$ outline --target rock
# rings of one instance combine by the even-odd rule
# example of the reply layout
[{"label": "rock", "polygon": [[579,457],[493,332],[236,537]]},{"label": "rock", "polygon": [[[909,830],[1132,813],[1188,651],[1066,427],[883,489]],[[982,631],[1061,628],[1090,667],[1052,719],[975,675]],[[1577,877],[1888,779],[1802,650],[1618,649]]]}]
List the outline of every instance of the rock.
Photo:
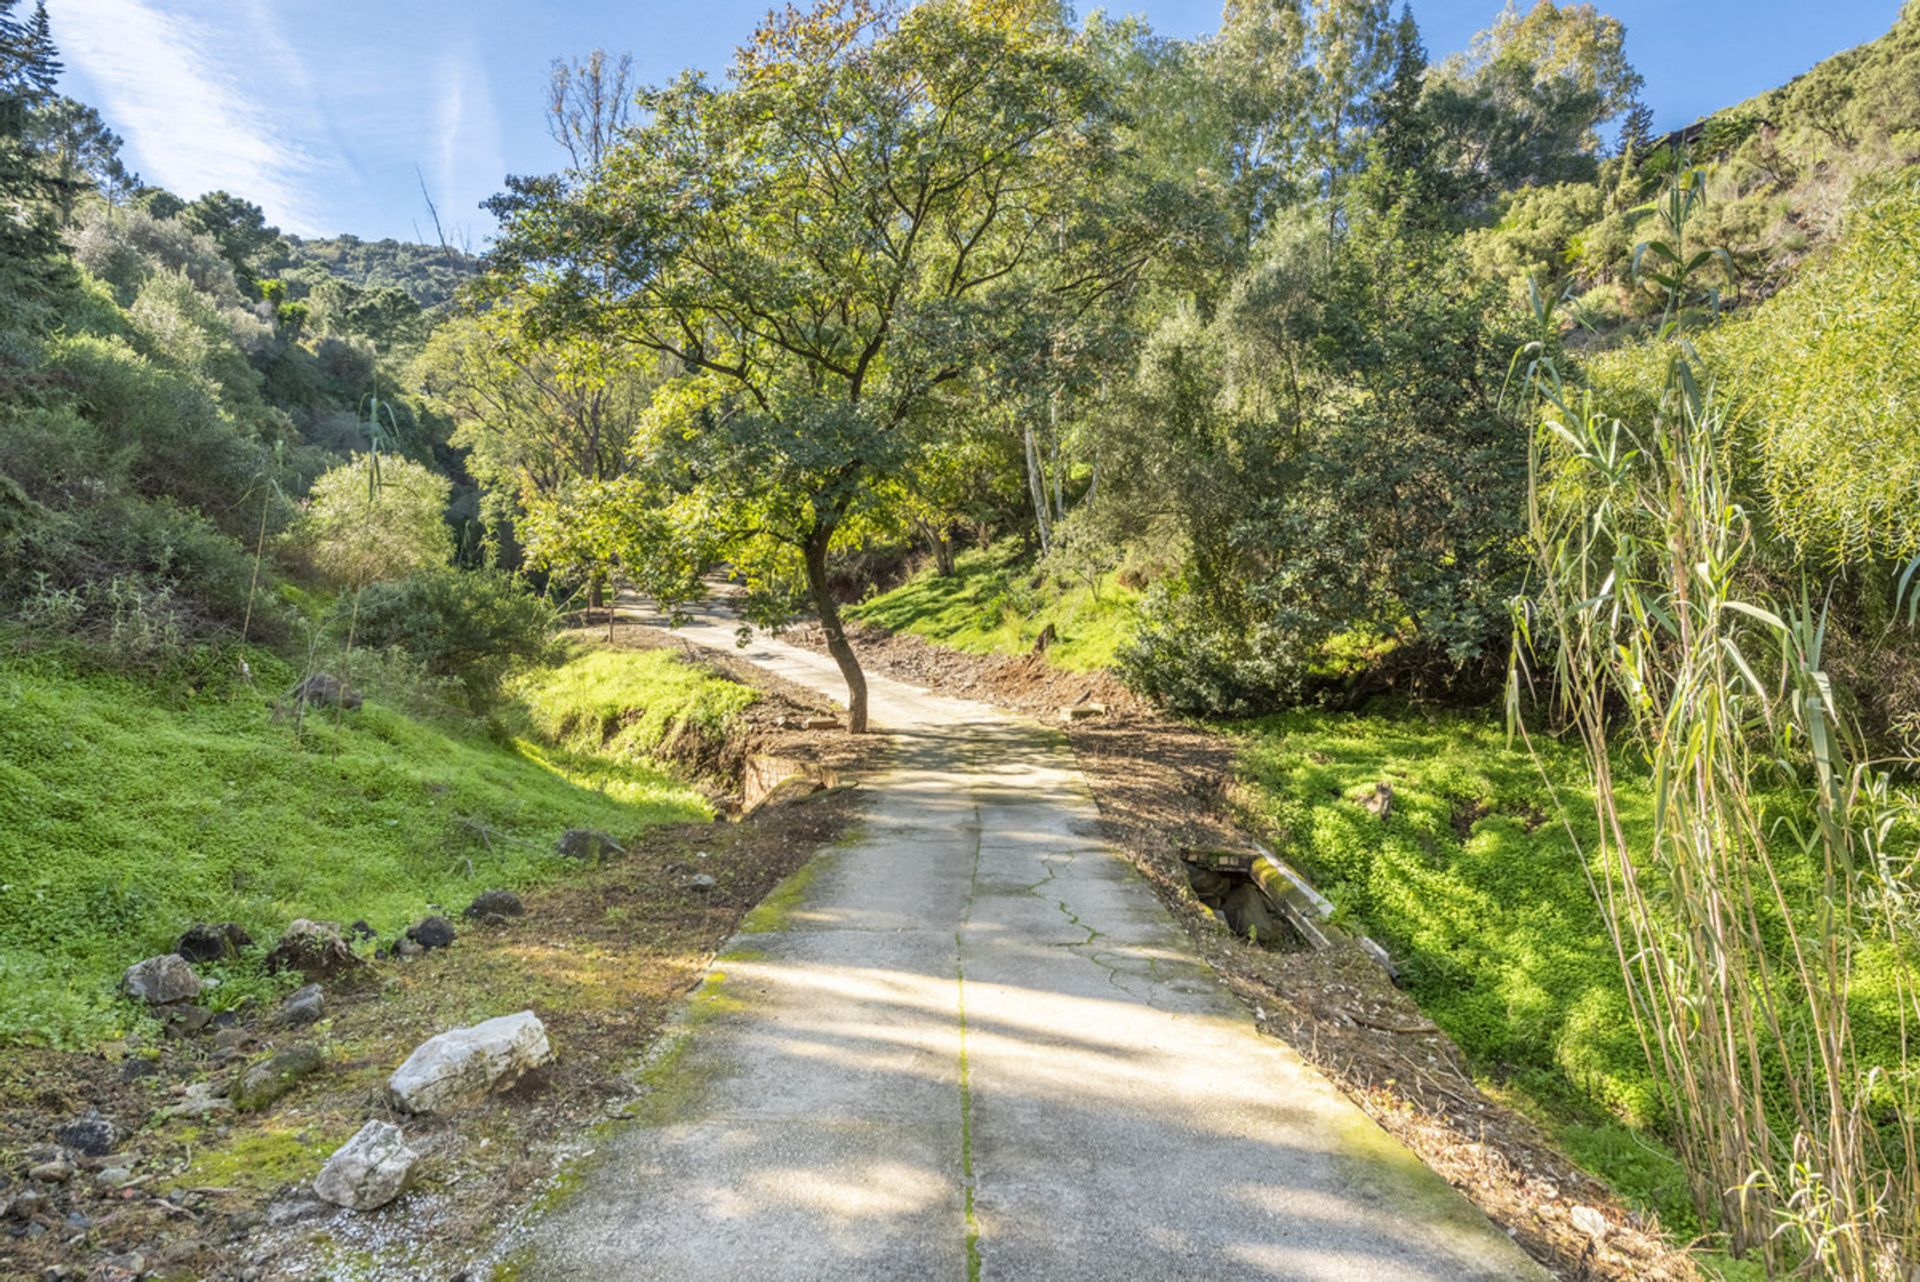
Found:
[{"label": "rock", "polygon": [[1575,1228],[1596,1241],[1604,1238],[1611,1231],[1611,1225],[1603,1214],[1595,1208],[1584,1205],[1575,1205],[1570,1208],[1569,1216]]},{"label": "rock", "polygon": [[97,1172],[93,1181],[98,1188],[109,1190],[121,1188],[130,1182],[133,1178],[131,1170],[124,1166],[113,1166]]},{"label": "rock", "polygon": [[449,947],[456,939],[456,930],[443,916],[429,916],[408,929],[406,937],[426,950]]},{"label": "rock", "polygon": [[396,1109],[417,1114],[446,1113],[496,1090],[507,1089],[526,1072],[548,1062],[553,1056],[543,1023],[529,1010],[442,1033],[421,1044],[389,1079],[388,1094]]},{"label": "rock", "polygon": [[1105,704],[1094,702],[1087,702],[1063,707],[1060,712],[1060,718],[1063,722],[1072,723],[1094,719],[1104,716],[1107,710]]},{"label": "rock", "polygon": [[509,922],[509,918],[501,914],[489,912],[480,916],[477,920],[480,925],[496,928],[506,926]]},{"label": "rock", "polygon": [[355,690],[329,674],[315,673],[302,680],[289,694],[289,699],[296,703],[331,707],[337,705],[349,710],[357,709],[362,706],[362,696]]},{"label": "rock", "polygon": [[1379,780],[1371,793],[1361,799],[1360,804],[1378,819],[1386,820],[1392,812],[1393,790],[1389,782]]},{"label": "rock", "polygon": [[110,1151],[123,1139],[122,1131],[114,1122],[95,1111],[90,1112],[69,1122],[57,1132],[56,1139],[63,1146],[87,1156],[98,1157]]},{"label": "rock", "polygon": [[702,891],[714,889],[718,884],[717,879],[711,875],[699,872],[690,878],[688,884],[691,888]]},{"label": "rock", "polygon": [[497,889],[485,891],[474,899],[464,911],[463,915],[470,919],[483,920],[489,916],[514,917],[523,915],[525,911],[521,900],[511,891]]},{"label": "rock", "polygon": [[64,1160],[53,1160],[33,1166],[29,1171],[29,1177],[38,1182],[52,1184],[63,1183],[70,1179],[74,1172],[74,1165]]},{"label": "rock", "polygon": [[130,1082],[151,1077],[157,1074],[158,1067],[153,1060],[139,1057],[134,1057],[126,1060],[121,1064],[119,1077],[122,1082]]},{"label": "rock", "polygon": [[302,1027],[316,1022],[324,1015],[325,1000],[323,987],[315,982],[298,988],[284,999],[275,1016],[276,1022],[287,1027]]},{"label": "rock", "polygon": [[357,919],[347,927],[346,933],[351,939],[370,940],[377,936],[377,932],[363,919]]},{"label": "rock", "polygon": [[231,1100],[221,1096],[213,1083],[201,1082],[188,1085],[181,1102],[161,1109],[156,1115],[158,1120],[164,1121],[177,1118],[202,1119],[214,1113],[229,1111],[233,1108]]},{"label": "rock", "polygon": [[166,1034],[170,1037],[183,1037],[200,1031],[208,1026],[214,1018],[213,1012],[205,1007],[190,1003],[180,1003],[168,1007],[160,1012],[164,1017]]},{"label": "rock", "polygon": [[288,1092],[297,1082],[323,1067],[324,1059],[319,1050],[311,1045],[297,1045],[282,1050],[245,1070],[230,1091],[229,1097],[236,1108],[243,1111],[255,1111],[264,1107]]},{"label": "rock", "polygon": [[197,996],[202,991],[199,977],[185,959],[176,953],[169,953],[147,959],[128,968],[123,976],[122,989],[130,996],[156,1006],[180,1001]]},{"label": "rock", "polygon": [[394,943],[390,951],[390,956],[403,961],[410,961],[424,954],[426,950],[421,944],[409,937],[402,937]]},{"label": "rock", "polygon": [[315,1195],[330,1203],[358,1211],[369,1211],[389,1203],[402,1193],[419,1155],[406,1144],[402,1129],[388,1122],[373,1119],[330,1157],[312,1184]]},{"label": "rock", "polygon": [[808,731],[837,730],[841,724],[838,718],[833,716],[809,716],[800,719],[800,729]]},{"label": "rock", "polygon": [[1044,654],[1047,650],[1057,639],[1057,630],[1054,623],[1048,622],[1043,627],[1037,636],[1033,648],[1033,654]]},{"label": "rock", "polygon": [[298,918],[290,924],[265,959],[265,967],[271,973],[298,971],[310,982],[343,973],[362,964],[333,925]]},{"label": "rock", "polygon": [[189,962],[204,963],[229,959],[237,956],[241,949],[251,946],[252,938],[239,924],[230,922],[215,925],[202,922],[193,924],[180,938],[176,951]]},{"label": "rock", "polygon": [[558,853],[568,858],[591,862],[596,862],[606,855],[624,855],[626,850],[609,835],[601,831],[584,829],[569,829],[559,840],[555,846]]}]

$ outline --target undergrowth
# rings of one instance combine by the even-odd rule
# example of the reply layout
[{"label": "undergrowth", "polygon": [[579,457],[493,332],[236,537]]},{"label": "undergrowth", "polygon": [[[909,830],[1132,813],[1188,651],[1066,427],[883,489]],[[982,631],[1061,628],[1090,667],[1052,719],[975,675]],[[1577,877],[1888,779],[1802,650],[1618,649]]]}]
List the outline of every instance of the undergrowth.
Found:
[{"label": "undergrowth", "polygon": [[1120,583],[1114,573],[1099,574],[1097,583],[1040,573],[1022,556],[1018,542],[1009,539],[989,548],[969,550],[956,556],[954,575],[942,578],[929,569],[897,588],[848,608],[847,615],[892,631],[911,633],[967,653],[1022,654],[1031,651],[1043,629],[1052,624],[1057,637],[1045,652],[1050,663],[1068,671],[1088,671],[1110,667],[1116,651],[1130,637],[1140,593]]},{"label": "undergrowth", "polygon": [[[553,844],[565,828],[589,825],[624,837],[652,824],[709,819],[711,810],[691,788],[645,761],[557,761],[536,739],[413,719],[375,700],[343,716],[315,712],[298,724],[271,706],[299,674],[266,652],[252,652],[255,683],[170,684],[81,670],[53,655],[0,658],[0,1039],[80,1046],[127,1032],[139,1014],[113,991],[123,968],[171,946],[193,920],[239,921],[264,945],[294,917],[368,921],[385,935],[437,905],[455,911],[481,889],[532,883],[563,869]],[[664,656],[622,669],[632,703],[644,703],[656,686],[675,707],[684,705],[689,682],[706,695],[708,679]],[[262,985],[250,968],[240,964],[208,998],[221,1005]]]}]

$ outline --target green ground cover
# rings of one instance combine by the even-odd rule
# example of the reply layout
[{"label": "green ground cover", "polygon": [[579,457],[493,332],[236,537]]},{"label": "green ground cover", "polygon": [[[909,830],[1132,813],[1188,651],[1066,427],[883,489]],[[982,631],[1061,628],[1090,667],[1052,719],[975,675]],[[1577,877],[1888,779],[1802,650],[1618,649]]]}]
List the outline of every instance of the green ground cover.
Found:
[{"label": "green ground cover", "polygon": [[[526,735],[412,718],[372,700],[358,712],[309,716],[302,726],[275,716],[268,699],[292,686],[298,674],[264,652],[252,654],[255,685],[227,682],[189,689],[75,670],[48,656],[0,659],[0,1041],[23,1039],[72,1046],[113,1037],[138,1016],[113,990],[125,965],[171,946],[181,929],[196,919],[239,921],[264,942],[293,918],[366,919],[385,934],[438,905],[456,910],[481,888],[524,885],[562,872],[553,842],[569,826],[591,826],[623,836],[658,823],[709,819],[711,811],[693,789],[631,753],[607,760],[542,742],[539,727],[560,723],[579,701],[621,686],[627,707],[710,717],[751,694],[661,653],[626,656],[586,652],[524,688]],[[240,964],[209,997],[215,1006],[230,1003],[263,983]]]},{"label": "green ground cover", "polygon": [[848,609],[849,616],[893,631],[911,633],[964,652],[987,654],[1020,654],[1030,651],[1043,628],[1052,623],[1058,637],[1046,653],[1050,662],[1068,671],[1087,671],[1111,666],[1116,651],[1130,637],[1140,593],[1121,584],[1112,572],[1099,576],[1097,589],[1083,579],[1066,581],[1047,576],[1035,585],[1036,571],[1016,540],[1005,540],[993,546],[959,553],[953,576],[942,578],[929,569],[891,591],[874,596]]}]

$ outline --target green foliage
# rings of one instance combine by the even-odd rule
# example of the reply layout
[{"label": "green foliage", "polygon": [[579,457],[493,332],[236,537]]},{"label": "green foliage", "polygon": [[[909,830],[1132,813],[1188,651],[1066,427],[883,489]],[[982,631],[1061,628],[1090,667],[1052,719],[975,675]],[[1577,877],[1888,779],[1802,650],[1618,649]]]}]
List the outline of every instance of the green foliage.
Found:
[{"label": "green foliage", "polygon": [[446,522],[451,483],[422,465],[404,457],[356,454],[350,461],[325,473],[314,482],[307,509],[292,534],[320,571],[337,584],[357,588],[447,565],[453,554],[452,533]]},{"label": "green foliage", "polygon": [[556,760],[566,760],[581,779],[600,780],[610,765],[674,752],[683,736],[717,743],[733,719],[758,698],[751,688],[682,661],[669,650],[583,649],[553,668],[532,672],[511,684],[536,733],[555,747]]},{"label": "green foliage", "polygon": [[356,635],[360,643],[373,647],[398,646],[422,662],[428,675],[459,680],[475,707],[482,707],[496,695],[502,681],[515,669],[550,656],[557,614],[545,601],[529,592],[515,576],[494,569],[460,570],[442,566],[391,582],[375,582],[358,595],[357,602],[340,602],[335,606],[336,623],[344,632],[350,614],[357,613]]},{"label": "green foliage", "polygon": [[[112,991],[123,967],[169,947],[193,920],[237,920],[264,942],[294,917],[368,921],[387,935],[437,905],[456,909],[480,889],[527,884],[561,870],[552,844],[568,826],[592,826],[623,836],[651,824],[701,820],[709,813],[696,794],[640,761],[601,763],[601,791],[568,781],[533,742],[507,748],[411,720],[376,703],[342,718],[308,718],[302,727],[273,715],[266,698],[292,686],[299,672],[257,650],[249,656],[259,688],[215,682],[190,693],[106,675],[83,676],[47,659],[0,661],[0,1037],[77,1045],[125,1031],[136,1013]],[[643,702],[645,688],[632,684],[628,697]]]},{"label": "green foliage", "polygon": [[422,309],[435,309],[451,302],[459,288],[479,273],[479,259],[452,247],[409,243],[386,239],[368,242],[351,234],[325,240],[286,236],[291,266],[285,270],[309,291],[329,276],[366,289],[393,288],[404,292]]},{"label": "green foliage", "polygon": [[952,575],[940,575],[929,568],[902,585],[849,608],[848,616],[898,632],[908,632],[962,651],[986,654],[1022,654],[1032,651],[1041,631],[1052,625],[1057,637],[1045,652],[1048,662],[1072,672],[1108,668],[1131,632],[1140,593],[1122,584],[1113,571],[1098,572],[1092,581],[1066,579],[1036,567],[1022,557],[1017,542],[1005,541],[992,547],[957,554]]}]

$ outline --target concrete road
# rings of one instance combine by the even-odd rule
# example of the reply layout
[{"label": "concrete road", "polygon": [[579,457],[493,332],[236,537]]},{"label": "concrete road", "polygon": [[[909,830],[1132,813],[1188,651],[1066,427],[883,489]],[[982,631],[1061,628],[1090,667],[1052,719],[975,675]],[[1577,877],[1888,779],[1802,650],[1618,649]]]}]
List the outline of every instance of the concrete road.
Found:
[{"label": "concrete road", "polygon": [[[648,1074],[655,1092],[636,1120],[612,1124],[551,1206],[517,1235],[511,1257],[528,1279],[1361,1279],[1371,1281],[1545,1278],[1502,1232],[1281,1043],[1258,1035],[1248,1013],[1195,957],[1151,890],[1099,839],[1094,805],[1063,736],[1050,728],[875,677],[871,716],[896,745],[857,838],[820,856],[729,946]],[[743,653],[774,672],[838,698],[845,692],[831,660],[763,636]],[[681,630],[690,641],[734,651],[735,620],[714,609]]]}]

